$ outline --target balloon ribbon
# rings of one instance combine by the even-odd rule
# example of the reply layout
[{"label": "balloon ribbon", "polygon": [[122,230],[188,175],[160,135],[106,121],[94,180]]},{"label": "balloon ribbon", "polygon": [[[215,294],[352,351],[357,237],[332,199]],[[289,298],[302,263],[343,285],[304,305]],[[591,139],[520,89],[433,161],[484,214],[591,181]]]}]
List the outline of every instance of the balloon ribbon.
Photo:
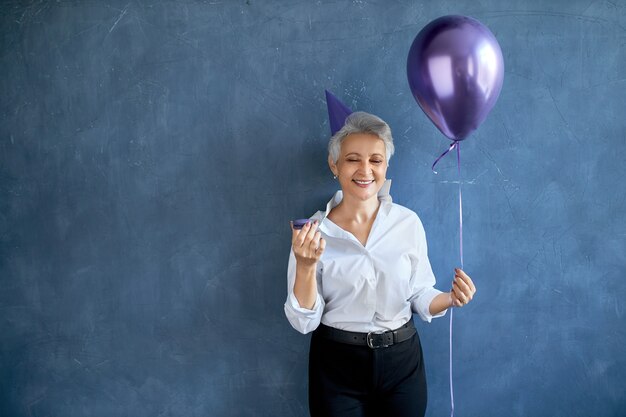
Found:
[{"label": "balloon ribbon", "polygon": [[[431,168],[434,173],[437,174],[434,168],[439,161],[449,152],[456,148],[457,152],[457,168],[459,180],[458,185],[459,215],[459,246],[461,269],[464,269],[463,244],[463,226],[462,203],[461,171],[460,150],[460,141],[454,141],[446,151],[442,154],[437,159],[433,164]],[[450,389],[451,411],[451,417],[454,417],[454,401],[453,378],[452,370],[453,370],[452,340],[453,326],[453,309],[450,309],[449,326],[449,381]]]}]

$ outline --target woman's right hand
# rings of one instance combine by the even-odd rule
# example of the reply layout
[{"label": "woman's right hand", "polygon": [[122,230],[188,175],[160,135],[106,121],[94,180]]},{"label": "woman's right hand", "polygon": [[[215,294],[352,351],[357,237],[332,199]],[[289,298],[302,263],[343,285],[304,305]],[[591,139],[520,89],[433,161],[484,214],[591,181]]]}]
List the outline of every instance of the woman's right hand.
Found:
[{"label": "woman's right hand", "polygon": [[302,229],[293,229],[293,222],[291,223],[292,233],[292,245],[295,257],[298,264],[304,266],[310,266],[315,265],[320,258],[324,251],[326,244],[325,240],[321,236],[321,232],[317,228],[318,221],[316,220],[313,222],[307,222]]}]

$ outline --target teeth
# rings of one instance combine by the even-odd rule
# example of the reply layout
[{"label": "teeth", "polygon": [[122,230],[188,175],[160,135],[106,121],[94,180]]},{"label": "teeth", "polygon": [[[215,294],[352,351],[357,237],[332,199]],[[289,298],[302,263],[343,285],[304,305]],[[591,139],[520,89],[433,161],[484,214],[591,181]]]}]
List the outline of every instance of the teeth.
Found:
[{"label": "teeth", "polygon": [[364,184],[362,185],[368,184],[373,182],[373,180],[365,181],[353,180],[359,184]]}]

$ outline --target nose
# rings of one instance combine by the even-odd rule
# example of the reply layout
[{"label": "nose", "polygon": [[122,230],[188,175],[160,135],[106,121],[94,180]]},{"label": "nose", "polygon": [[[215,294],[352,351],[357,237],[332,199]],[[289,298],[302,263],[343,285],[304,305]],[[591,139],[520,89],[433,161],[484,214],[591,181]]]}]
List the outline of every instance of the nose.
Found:
[{"label": "nose", "polygon": [[373,168],[372,170],[373,164],[366,160],[361,162],[360,168],[366,175],[373,174]]}]

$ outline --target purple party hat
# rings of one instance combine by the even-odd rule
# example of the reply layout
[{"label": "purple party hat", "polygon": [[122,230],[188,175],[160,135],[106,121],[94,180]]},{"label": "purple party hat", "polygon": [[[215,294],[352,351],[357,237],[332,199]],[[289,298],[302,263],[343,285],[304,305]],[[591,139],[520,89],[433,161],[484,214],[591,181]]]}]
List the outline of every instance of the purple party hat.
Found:
[{"label": "purple party hat", "polygon": [[343,127],[345,123],[346,118],[353,112],[336,97],[331,93],[327,90],[325,90],[328,111],[331,131],[331,136],[333,135]]}]

